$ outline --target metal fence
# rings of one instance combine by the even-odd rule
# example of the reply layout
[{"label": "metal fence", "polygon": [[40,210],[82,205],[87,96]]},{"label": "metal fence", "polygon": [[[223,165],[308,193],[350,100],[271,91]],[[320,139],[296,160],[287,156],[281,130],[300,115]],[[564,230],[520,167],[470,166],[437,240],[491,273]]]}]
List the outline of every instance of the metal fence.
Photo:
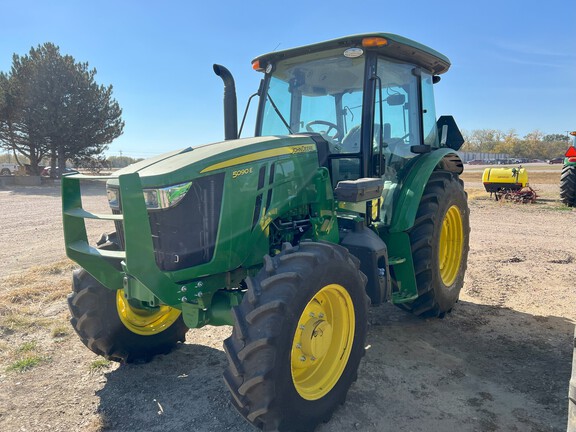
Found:
[{"label": "metal fence", "polygon": [[507,161],[511,159],[510,154],[500,153],[496,153],[474,152],[458,152],[459,155],[464,162],[468,162],[472,160],[480,160],[485,161],[488,163],[493,162],[491,163],[496,163],[499,161]]}]

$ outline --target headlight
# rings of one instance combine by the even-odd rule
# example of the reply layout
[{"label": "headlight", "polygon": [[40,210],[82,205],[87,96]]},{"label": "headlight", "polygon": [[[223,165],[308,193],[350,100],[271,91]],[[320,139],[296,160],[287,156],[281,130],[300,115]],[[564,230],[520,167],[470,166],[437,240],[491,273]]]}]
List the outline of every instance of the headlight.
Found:
[{"label": "headlight", "polygon": [[144,196],[147,208],[150,209],[163,209],[175,206],[181,201],[189,190],[193,182],[188,182],[157,189],[143,189]]},{"label": "headlight", "polygon": [[156,189],[144,189],[143,192],[146,207],[149,209],[157,209],[161,207],[159,207],[158,192],[160,192]]},{"label": "headlight", "polygon": [[[177,205],[184,197],[189,190],[193,182],[187,182],[162,188],[148,189],[144,189],[143,192],[146,207],[151,210],[165,209]],[[106,190],[109,204],[112,209],[120,209],[119,190],[110,188]]]},{"label": "headlight", "polygon": [[117,210],[120,208],[119,197],[119,191],[116,189],[107,188],[106,193],[107,191],[107,198],[111,209]]}]

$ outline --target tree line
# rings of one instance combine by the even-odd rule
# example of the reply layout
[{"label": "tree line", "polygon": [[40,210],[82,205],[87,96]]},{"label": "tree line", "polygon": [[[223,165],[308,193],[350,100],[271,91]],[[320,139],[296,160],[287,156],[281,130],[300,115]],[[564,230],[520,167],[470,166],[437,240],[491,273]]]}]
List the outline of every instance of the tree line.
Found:
[{"label": "tree line", "polygon": [[513,129],[507,132],[494,129],[480,129],[469,132],[463,131],[465,142],[460,150],[468,152],[487,153],[502,153],[510,155],[511,157],[548,160],[557,157],[563,156],[569,146],[570,139],[568,135],[559,133],[553,134],[545,134],[539,131],[533,131],[521,138]]},{"label": "tree line", "polygon": [[58,47],[50,42],[31,49],[28,54],[21,56],[14,53],[10,72],[0,72],[0,147],[11,153],[19,164],[23,165],[23,159],[27,160],[32,174],[40,174],[42,160],[50,160],[52,176],[58,174],[56,168],[63,169],[68,159],[76,165],[95,163],[100,160],[109,143],[122,134],[124,126],[121,107],[112,96],[112,86],[99,85],[95,79],[96,69],[90,69],[87,62],[77,62],[71,55],[61,55]]}]

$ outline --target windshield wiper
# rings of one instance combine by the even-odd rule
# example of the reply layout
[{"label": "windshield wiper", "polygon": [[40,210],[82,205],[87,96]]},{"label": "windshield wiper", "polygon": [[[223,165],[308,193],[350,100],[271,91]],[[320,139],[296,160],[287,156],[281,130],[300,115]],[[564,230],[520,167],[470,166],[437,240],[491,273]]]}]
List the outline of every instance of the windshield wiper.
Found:
[{"label": "windshield wiper", "polygon": [[275,111],[290,133],[290,134],[294,134],[288,123],[283,116],[272,99],[268,92],[266,92],[266,95],[271,104]]}]

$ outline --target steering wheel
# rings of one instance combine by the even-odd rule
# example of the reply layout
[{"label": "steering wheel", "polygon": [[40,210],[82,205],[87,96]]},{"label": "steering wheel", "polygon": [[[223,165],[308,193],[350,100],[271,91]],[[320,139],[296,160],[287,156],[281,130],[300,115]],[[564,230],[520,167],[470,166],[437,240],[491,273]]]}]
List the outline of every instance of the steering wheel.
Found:
[{"label": "steering wheel", "polygon": [[404,140],[410,136],[410,132],[405,135],[399,138],[399,139]]},{"label": "steering wheel", "polygon": [[[313,130],[312,126],[317,125],[323,125],[329,128],[325,131],[320,131],[319,133],[328,138],[336,141],[341,139],[343,135],[343,131],[334,123],[322,120],[314,120],[316,121],[311,121],[306,124],[305,127],[308,132],[319,132],[314,130]],[[332,135],[329,132],[334,131]]]}]

